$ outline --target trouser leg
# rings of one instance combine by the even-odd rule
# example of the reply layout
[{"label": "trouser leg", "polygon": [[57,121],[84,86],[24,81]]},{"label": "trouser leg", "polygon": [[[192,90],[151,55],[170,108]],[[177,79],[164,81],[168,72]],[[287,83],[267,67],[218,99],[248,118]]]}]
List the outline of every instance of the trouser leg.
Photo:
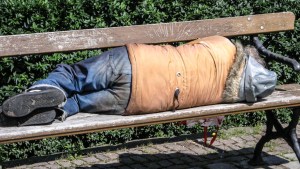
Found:
[{"label": "trouser leg", "polygon": [[101,112],[102,113],[117,114],[121,114],[124,112],[129,100],[130,90],[129,90],[131,83],[131,75],[120,75],[118,78],[118,83],[109,89],[106,89],[94,92],[87,92],[73,95],[72,97],[67,99],[67,103],[65,104],[64,109],[65,110],[71,115],[72,115],[80,111],[86,112],[97,113]]},{"label": "trouser leg", "polygon": [[[126,47],[119,47],[103,53],[99,56],[93,57],[82,61],[72,65],[59,65],[46,79],[38,81],[34,85],[46,84],[56,86],[62,89],[68,99],[66,104],[63,109],[68,112],[68,115],[72,115],[80,111],[89,110],[95,112],[100,112],[108,110],[104,107],[111,106],[110,107],[114,106],[113,98],[109,95],[115,96],[118,102],[128,102],[130,92],[131,74],[131,65],[128,56]],[[124,97],[117,97],[118,93],[124,93]],[[91,109],[84,105],[93,105]],[[98,107],[103,107],[103,109],[102,109]]]}]

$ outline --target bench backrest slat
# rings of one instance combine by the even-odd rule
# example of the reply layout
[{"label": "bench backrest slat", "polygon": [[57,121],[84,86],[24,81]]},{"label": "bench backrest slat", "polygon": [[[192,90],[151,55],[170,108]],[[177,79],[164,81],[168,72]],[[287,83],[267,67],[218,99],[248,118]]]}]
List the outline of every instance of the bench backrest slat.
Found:
[{"label": "bench backrest slat", "polygon": [[284,31],[294,29],[295,14],[288,12],[283,12],[281,13],[275,13],[245,16],[214,19],[180,22],[142,25],[118,27],[78,30],[54,32],[0,36],[0,57],[9,56],[13,56],[48,53],[72,51],[102,48],[120,46],[129,43],[160,43],[180,41],[185,41],[213,35],[232,36]]}]

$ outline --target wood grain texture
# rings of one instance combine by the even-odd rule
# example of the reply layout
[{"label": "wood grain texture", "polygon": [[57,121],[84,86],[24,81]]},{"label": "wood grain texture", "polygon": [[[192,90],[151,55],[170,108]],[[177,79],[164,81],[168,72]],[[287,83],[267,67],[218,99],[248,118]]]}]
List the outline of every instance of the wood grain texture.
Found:
[{"label": "wood grain texture", "polygon": [[152,124],[158,124],[176,121],[191,119],[199,117],[201,118],[212,117],[221,115],[236,114],[246,112],[251,112],[259,110],[265,110],[279,108],[300,106],[300,85],[296,84],[286,85],[278,86],[276,91],[271,95],[262,100],[252,104],[246,103],[224,104],[197,107],[188,109],[178,110],[172,113],[171,111],[144,115],[125,116],[115,115],[105,115],[86,113],[82,113],[69,117],[65,122],[55,123],[38,127],[34,126],[22,127],[0,127],[0,143],[5,143],[36,139],[48,137],[60,136],[78,134],[106,130],[139,126],[144,126]]},{"label": "wood grain texture", "polygon": [[213,35],[232,36],[284,31],[294,29],[295,14],[289,12],[285,12],[281,13],[275,13],[255,15],[203,20],[155,24],[130,26],[80,30],[54,32],[0,36],[0,57],[47,53],[72,51],[94,49],[119,46],[129,43],[158,43],[180,41],[185,41]]}]

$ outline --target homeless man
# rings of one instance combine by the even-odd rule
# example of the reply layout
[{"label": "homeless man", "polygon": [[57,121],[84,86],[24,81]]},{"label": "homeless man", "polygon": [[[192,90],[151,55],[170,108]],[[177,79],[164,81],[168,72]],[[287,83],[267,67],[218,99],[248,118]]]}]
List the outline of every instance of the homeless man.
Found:
[{"label": "homeless man", "polygon": [[58,116],[64,118],[75,114],[79,112],[106,113],[125,115],[141,114],[188,108],[197,106],[241,101],[254,102],[259,98],[266,97],[274,90],[276,82],[276,74],[264,68],[262,61],[254,47],[244,47],[239,43],[233,43],[225,37],[217,36],[212,36],[193,41],[177,47],[165,45],[128,44],[122,47],[118,47],[103,53],[99,56],[93,57],[71,65],[60,64],[47,78],[36,82],[25,92],[10,98],[3,103],[2,111],[6,117],[11,118],[22,119],[21,125],[43,124],[52,122]]}]

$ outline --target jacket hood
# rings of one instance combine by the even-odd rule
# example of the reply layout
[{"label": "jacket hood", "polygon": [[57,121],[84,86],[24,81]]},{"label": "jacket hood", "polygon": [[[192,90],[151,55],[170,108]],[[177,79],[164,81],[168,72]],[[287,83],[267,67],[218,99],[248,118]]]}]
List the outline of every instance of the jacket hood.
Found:
[{"label": "jacket hood", "polygon": [[235,45],[237,50],[237,54],[236,59],[231,69],[227,79],[225,89],[223,93],[223,101],[229,103],[242,101],[253,102],[257,101],[258,98],[262,98],[267,96],[271,94],[275,89],[277,78],[276,73],[265,68],[262,64],[258,62],[259,60],[259,54],[255,48],[250,46],[244,47],[240,42],[236,42]]},{"label": "jacket hood", "polygon": [[236,43],[235,41],[236,51],[236,57],[226,81],[226,83],[224,91],[222,95],[222,98],[223,102],[228,103],[230,103],[240,101],[242,100],[239,95],[240,90],[239,92],[240,84],[242,79],[246,64],[247,57],[245,51],[244,53],[244,48],[242,44],[238,41]]}]

